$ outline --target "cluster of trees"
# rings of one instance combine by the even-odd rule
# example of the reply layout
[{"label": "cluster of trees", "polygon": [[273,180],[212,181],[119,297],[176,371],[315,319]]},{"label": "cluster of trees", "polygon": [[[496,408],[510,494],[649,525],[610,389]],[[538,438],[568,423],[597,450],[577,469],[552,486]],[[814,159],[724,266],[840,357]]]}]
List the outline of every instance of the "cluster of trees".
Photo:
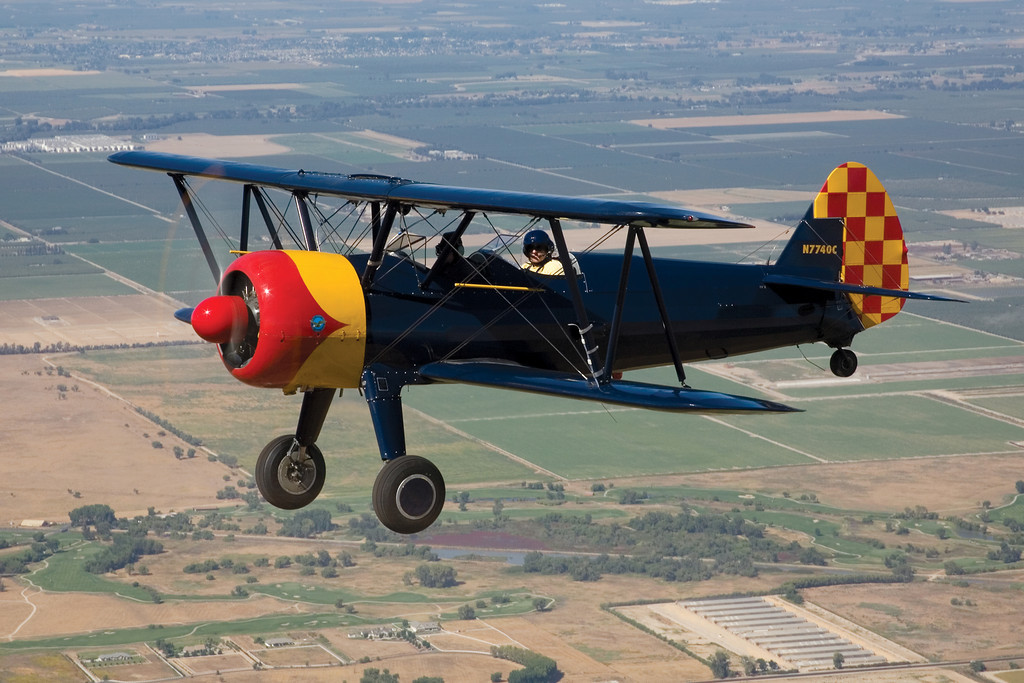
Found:
[{"label": "cluster of trees", "polygon": [[431,588],[447,588],[457,585],[457,572],[453,567],[436,563],[419,565],[415,571],[415,576],[421,586]]},{"label": "cluster of trees", "polygon": [[59,544],[56,539],[46,539],[41,532],[34,536],[33,542],[26,548],[19,552],[0,555],[0,576],[5,575],[21,574],[28,572],[28,565],[33,563],[40,562],[57,551]]},{"label": "cluster of trees", "polygon": [[1020,561],[1021,557],[1021,549],[1010,546],[1006,541],[1002,541],[998,550],[993,550],[988,552],[987,556],[989,560],[1000,561],[1008,564]]},{"label": "cluster of trees", "polygon": [[154,539],[146,538],[146,530],[137,528],[123,533],[113,535],[113,544],[84,562],[83,568],[90,573],[99,574],[116,571],[136,562],[143,556],[163,553],[163,545]]},{"label": "cluster of trees", "polygon": [[104,526],[108,528],[114,528],[118,525],[118,521],[114,511],[110,506],[103,504],[92,504],[79,507],[74,509],[69,512],[70,521],[72,526],[79,527],[93,526],[97,527]]},{"label": "cluster of trees", "polygon": [[606,554],[595,557],[546,555],[537,551],[531,551],[524,556],[523,570],[528,573],[555,574],[565,574],[578,581],[598,581],[603,574],[640,574],[669,581],[698,581],[710,579],[713,574],[712,567],[703,562],[700,557],[684,558],[670,558],[659,554],[610,556]]},{"label": "cluster of trees", "polygon": [[68,352],[81,352],[105,350],[132,349],[149,348],[167,346],[192,345],[204,343],[200,341],[183,340],[185,341],[147,342],[143,343],[100,345],[74,345],[61,341],[51,344],[44,345],[40,342],[36,342],[31,346],[6,343],[0,344],[0,355],[46,354]]},{"label": "cluster of trees", "polygon": [[562,674],[558,671],[556,661],[550,658],[528,650],[512,646],[491,646],[491,653],[493,657],[510,661],[522,665],[523,669],[512,671],[508,677],[509,683],[547,683],[560,679]]},{"label": "cluster of trees", "polygon": [[202,445],[202,441],[198,438],[191,435],[175,427],[170,422],[147,410],[140,407],[136,407],[136,412],[155,424],[189,444],[197,447]]},{"label": "cluster of trees", "polygon": [[737,514],[700,513],[688,510],[680,513],[650,512],[623,525],[594,525],[589,515],[579,516],[550,513],[528,524],[518,523],[517,531],[529,536],[539,536],[552,545],[575,549],[598,548],[616,548],[622,553],[617,556],[606,554],[596,557],[563,557],[533,552],[527,554],[524,567],[526,571],[569,575],[579,580],[598,580],[603,573],[628,573],[649,575],[672,581],[704,580],[715,574],[756,575],[755,561],[774,562],[780,553],[794,550],[764,536],[763,527],[745,520]]},{"label": "cluster of trees", "polygon": [[[365,669],[360,679],[360,683],[399,683],[399,674],[393,674],[386,668],[382,671],[376,668],[371,667]],[[444,683],[443,677],[429,676],[421,676],[413,679],[412,683]]]},{"label": "cluster of trees", "polygon": [[280,536],[285,536],[301,538],[310,538],[317,534],[332,530],[334,526],[330,512],[324,509],[302,509],[290,518],[284,521],[277,533]]}]

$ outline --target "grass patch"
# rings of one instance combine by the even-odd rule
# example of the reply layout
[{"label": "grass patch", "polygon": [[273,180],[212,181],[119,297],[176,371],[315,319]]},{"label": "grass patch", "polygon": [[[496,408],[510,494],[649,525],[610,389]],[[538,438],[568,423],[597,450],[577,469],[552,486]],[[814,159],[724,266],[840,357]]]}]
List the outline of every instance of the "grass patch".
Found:
[{"label": "grass patch", "polygon": [[31,581],[44,590],[55,592],[80,592],[113,594],[137,601],[152,602],[152,594],[141,587],[110,579],[84,571],[83,566],[88,559],[102,551],[102,546],[95,543],[88,543],[55,554],[48,558],[44,566],[31,574]]}]

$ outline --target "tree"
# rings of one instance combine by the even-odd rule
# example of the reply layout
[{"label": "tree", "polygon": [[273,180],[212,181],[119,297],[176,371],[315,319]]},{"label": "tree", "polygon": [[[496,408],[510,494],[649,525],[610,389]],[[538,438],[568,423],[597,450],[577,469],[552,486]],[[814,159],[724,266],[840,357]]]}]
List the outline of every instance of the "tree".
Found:
[{"label": "tree", "polygon": [[387,668],[382,671],[372,667],[364,670],[359,683],[399,683],[399,678],[398,674],[391,674]]},{"label": "tree", "polygon": [[473,607],[467,604],[459,607],[458,611],[458,615],[460,619],[465,620],[472,620],[476,618],[475,611]]},{"label": "tree", "polygon": [[455,569],[449,566],[437,564],[433,565],[424,564],[417,567],[415,574],[421,585],[421,586],[435,588],[445,588],[455,586],[457,583],[456,577],[457,573]]},{"label": "tree", "polygon": [[714,677],[722,679],[728,678],[731,674],[730,669],[730,662],[728,654],[722,650],[718,650],[709,658],[709,666]]},{"label": "tree", "polygon": [[1017,493],[1024,493],[1024,480],[1018,480],[1015,482],[1015,486]]},{"label": "tree", "polygon": [[499,683],[502,679],[502,672],[493,672],[490,676],[491,683]]},{"label": "tree", "polygon": [[93,505],[88,505],[73,509],[69,513],[70,521],[73,526],[99,525],[103,524],[109,527],[116,526],[117,520],[113,509],[107,505],[101,504],[95,504]]},{"label": "tree", "polygon": [[833,655],[833,665],[835,669],[842,669],[845,661],[845,656],[840,652],[835,652]]},{"label": "tree", "polygon": [[323,509],[306,509],[298,512],[291,519],[284,522],[278,532],[278,536],[284,536],[308,538],[318,533],[331,530],[333,526],[330,512]]}]

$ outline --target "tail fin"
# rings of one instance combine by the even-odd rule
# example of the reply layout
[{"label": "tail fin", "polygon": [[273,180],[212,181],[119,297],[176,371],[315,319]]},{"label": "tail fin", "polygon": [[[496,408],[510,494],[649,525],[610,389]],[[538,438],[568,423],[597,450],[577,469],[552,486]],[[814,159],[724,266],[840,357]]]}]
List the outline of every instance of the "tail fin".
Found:
[{"label": "tail fin", "polygon": [[[909,289],[909,273],[907,251],[900,222],[893,205],[884,187],[872,171],[863,165],[851,162],[841,165],[832,171],[810,208],[806,219],[838,217],[845,220],[840,278],[843,283],[884,289],[905,291]],[[906,300],[902,297],[895,297],[848,293],[853,308],[866,329],[898,314]]]}]

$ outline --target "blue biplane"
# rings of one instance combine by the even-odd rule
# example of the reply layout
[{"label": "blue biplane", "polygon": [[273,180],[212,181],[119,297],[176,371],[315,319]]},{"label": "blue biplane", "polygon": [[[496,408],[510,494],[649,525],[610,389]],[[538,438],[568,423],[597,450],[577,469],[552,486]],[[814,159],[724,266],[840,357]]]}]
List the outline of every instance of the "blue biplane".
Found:
[{"label": "blue biplane", "polygon": [[[899,220],[885,189],[869,169],[853,162],[839,166],[830,175],[774,264],[759,265],[714,263],[653,258],[646,236],[647,229],[721,229],[753,226],[687,209],[635,201],[557,196],[437,185],[378,175],[325,173],[131,150],[109,157],[116,164],[167,173],[173,180],[218,287],[217,295],[175,314],[217,347],[228,372],[246,384],[304,393],[296,431],[270,441],[258,458],[255,475],[260,492],[272,505],[293,510],[314,501],[325,481],[324,458],[316,443],[335,393],[344,388],[359,388],[368,403],[383,465],[373,487],[372,504],[382,524],[399,533],[421,532],[438,517],[445,499],[444,479],[428,459],[407,453],[400,391],[408,384],[463,383],[657,410],[704,413],[790,412],[794,409],[772,401],[689,388],[682,364],[819,341],[834,348],[831,371],[845,378],[855,371],[858,359],[849,348],[856,334],[897,314],[907,298],[948,300],[908,291],[907,253]],[[188,179],[196,177],[234,182],[243,186],[237,256],[222,274],[197,209],[197,197]],[[581,221],[625,233],[623,252],[569,249],[561,221]],[[663,386],[623,380],[622,371],[672,364],[680,386]],[[558,262],[546,272],[525,267],[522,240],[527,233]],[[492,242],[467,254],[462,250],[463,237],[483,227],[494,233]],[[249,225],[255,209],[273,248],[254,250]],[[503,228],[513,218],[517,229]]]}]

